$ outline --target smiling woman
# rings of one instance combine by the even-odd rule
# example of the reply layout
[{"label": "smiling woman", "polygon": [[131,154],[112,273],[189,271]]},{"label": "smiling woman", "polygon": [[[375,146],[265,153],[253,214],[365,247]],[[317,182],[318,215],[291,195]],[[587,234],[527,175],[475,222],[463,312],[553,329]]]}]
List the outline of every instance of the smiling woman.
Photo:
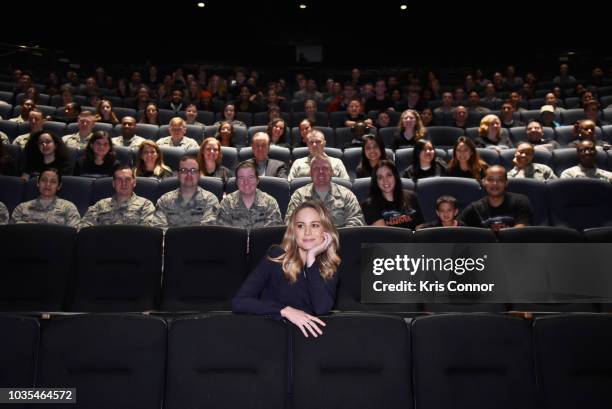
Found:
[{"label": "smiling woman", "polygon": [[315,316],[329,313],[335,302],[338,279],[336,271],[341,261],[337,253],[339,246],[338,233],[332,222],[328,211],[318,201],[307,201],[298,207],[291,217],[281,245],[271,249],[268,256],[262,260],[245,281],[233,300],[232,306],[233,312],[275,316],[284,318],[300,328],[305,337],[321,335],[324,322]]}]

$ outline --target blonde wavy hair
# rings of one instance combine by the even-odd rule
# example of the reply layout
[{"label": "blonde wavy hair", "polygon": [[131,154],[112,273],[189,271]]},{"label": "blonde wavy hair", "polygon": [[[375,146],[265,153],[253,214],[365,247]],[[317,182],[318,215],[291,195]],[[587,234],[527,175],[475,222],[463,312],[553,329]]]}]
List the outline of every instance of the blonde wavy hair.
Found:
[{"label": "blonde wavy hair", "polygon": [[316,261],[319,265],[320,272],[322,277],[327,280],[332,278],[336,272],[341,260],[338,254],[339,248],[339,238],[337,230],[332,221],[329,212],[320,201],[305,201],[292,213],[284,236],[281,245],[285,253],[275,258],[270,257],[271,261],[282,264],[283,273],[290,283],[295,283],[298,276],[304,268],[304,264],[300,256],[295,233],[295,221],[297,216],[300,211],[306,208],[310,208],[316,211],[320,217],[321,224],[325,232],[329,233],[332,238],[332,242],[329,248],[324,252],[316,256]]},{"label": "blonde wavy hair", "polygon": [[420,114],[416,110],[408,109],[403,111],[400,118],[397,129],[398,134],[402,135],[405,129],[403,122],[404,117],[409,113],[413,114],[415,118],[414,133],[414,139],[415,141],[425,137],[427,130],[422,121]]},{"label": "blonde wavy hair", "polygon": [[[488,114],[482,118],[481,123],[480,121],[479,134],[481,136],[487,136],[488,134],[489,127],[492,122],[496,120],[501,123],[501,121],[497,115],[492,114]],[[501,135],[502,130],[500,126],[499,131],[497,137],[499,138]]]}]

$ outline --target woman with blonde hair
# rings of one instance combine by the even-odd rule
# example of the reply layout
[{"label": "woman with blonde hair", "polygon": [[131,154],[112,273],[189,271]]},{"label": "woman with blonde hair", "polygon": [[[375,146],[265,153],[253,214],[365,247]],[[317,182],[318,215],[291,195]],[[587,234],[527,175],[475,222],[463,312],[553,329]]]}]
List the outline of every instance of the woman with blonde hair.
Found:
[{"label": "woman with blonde hair", "polygon": [[209,137],[204,140],[200,146],[200,149],[197,156],[197,160],[199,164],[201,176],[206,176],[221,178],[224,184],[226,183],[229,178],[233,176],[233,172],[221,164],[222,162],[222,157],[221,142],[214,137]]},{"label": "woman with blonde hair", "polygon": [[282,243],[271,248],[267,257],[261,260],[257,267],[247,278],[234,298],[232,304],[232,312],[279,316],[288,320],[298,327],[307,338],[310,334],[315,337],[322,334],[321,327],[326,324],[316,316],[328,314],[335,302],[338,279],[336,272],[341,260],[338,255],[339,245],[338,233],[326,208],[318,201],[306,201],[295,210],[290,218]]},{"label": "woman with blonde hair", "polygon": [[396,150],[402,148],[414,146],[415,142],[425,137],[426,129],[422,122],[420,115],[416,110],[409,109],[402,112],[397,129],[397,134],[393,142],[393,149]]},{"label": "woman with blonde hair", "polygon": [[493,114],[489,114],[482,118],[479,129],[479,135],[473,140],[478,148],[487,148],[500,150],[505,149],[513,148],[513,144],[506,133],[502,130],[500,118]]},{"label": "woman with blonde hair", "polygon": [[168,166],[164,164],[163,155],[158,145],[153,141],[145,140],[138,149],[136,165],[134,172],[136,176],[145,177],[151,177],[161,179],[173,176],[172,170]]}]

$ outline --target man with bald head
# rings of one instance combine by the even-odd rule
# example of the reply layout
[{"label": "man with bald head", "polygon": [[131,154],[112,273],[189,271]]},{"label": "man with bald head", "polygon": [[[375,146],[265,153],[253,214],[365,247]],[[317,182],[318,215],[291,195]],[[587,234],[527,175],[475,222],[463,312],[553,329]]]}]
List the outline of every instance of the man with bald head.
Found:
[{"label": "man with bald head", "polygon": [[197,141],[186,136],[187,130],[185,121],[179,117],[175,117],[170,120],[169,125],[170,136],[164,137],[157,140],[158,146],[181,147],[187,150],[190,149],[200,149]]},{"label": "man with bald head", "polygon": [[253,158],[248,161],[255,163],[257,170],[257,174],[259,177],[264,176],[272,176],[287,179],[287,165],[281,161],[269,158],[270,142],[270,138],[268,134],[264,132],[258,132],[254,134],[251,142],[251,146],[253,154]]},{"label": "man with bald head", "polygon": [[[310,163],[315,156],[322,155],[325,153],[326,140],[324,134],[318,130],[311,130],[307,136],[307,143],[309,154],[307,157],[296,159],[291,167],[288,178],[289,182],[297,177],[310,177]],[[341,160],[333,157],[328,157],[332,170],[332,176],[348,180],[350,179],[345,167]]]}]

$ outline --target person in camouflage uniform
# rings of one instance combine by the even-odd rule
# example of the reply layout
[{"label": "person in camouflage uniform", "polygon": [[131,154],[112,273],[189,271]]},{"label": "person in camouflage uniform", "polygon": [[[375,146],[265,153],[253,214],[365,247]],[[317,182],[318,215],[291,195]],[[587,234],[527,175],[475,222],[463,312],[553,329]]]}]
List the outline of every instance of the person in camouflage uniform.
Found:
[{"label": "person in camouflage uniform", "polygon": [[307,200],[320,200],[328,210],[336,227],[355,226],[361,226],[365,224],[361,208],[355,196],[352,191],[331,181],[332,173],[332,167],[328,157],[323,154],[314,157],[311,161],[310,167],[311,183],[296,190],[291,197],[286,214],[285,221],[289,220],[294,210]]},{"label": "person in camouflage uniform", "polygon": [[136,128],[136,119],[130,116],[124,116],[121,121],[121,135],[116,137],[112,138],[113,145],[118,146],[133,148],[140,148],[141,145],[146,139],[142,137],[135,134]]},{"label": "person in camouflage uniform", "polygon": [[46,121],[42,111],[34,107],[29,114],[28,121],[30,124],[30,128],[29,132],[18,136],[13,140],[12,144],[24,149],[29,139],[31,134],[43,130],[43,126]]},{"label": "person in camouflage uniform", "polygon": [[75,134],[71,134],[63,136],[62,138],[67,147],[77,149],[84,149],[92,135],[95,122],[93,113],[89,111],[84,111],[79,115],[77,124],[78,126],[78,130]]},{"label": "person in camouflage uniform", "polygon": [[115,193],[111,198],[102,199],[89,208],[79,224],[80,228],[97,225],[113,225],[117,224],[140,225],[152,225],[155,208],[152,202],[133,193],[136,183],[136,179],[131,168],[127,165],[120,165],[115,169],[112,182]]},{"label": "person in camouflage uniform", "polygon": [[11,218],[10,223],[40,223],[66,225],[72,227],[78,227],[80,216],[78,210],[72,202],[57,197],[57,191],[61,188],[62,178],[61,174],[56,168],[50,168],[45,170],[39,175],[37,184],[40,194],[36,199],[19,204],[14,210]]},{"label": "person in camouflage uniform", "polygon": [[[316,156],[325,154],[326,139],[324,134],[318,130],[311,130],[308,134],[307,139],[307,143],[309,154],[307,157],[299,158],[294,161],[289,172],[288,181],[290,182],[294,179],[302,177],[308,177],[310,174],[310,170],[312,159]],[[328,157],[328,161],[331,167],[333,176],[343,179],[350,180],[350,178],[342,161],[338,158]]]},{"label": "person in camouflage uniform", "polygon": [[239,164],[236,169],[236,182],[238,190],[228,195],[222,200],[219,208],[218,223],[220,225],[238,227],[249,229],[259,227],[283,224],[279,207],[275,198],[257,188],[259,182],[259,178],[257,172],[257,165],[251,161],[246,161]]},{"label": "person in camouflage uniform", "polygon": [[169,126],[170,136],[164,137],[157,140],[158,146],[180,147],[186,149],[198,149],[199,147],[197,141],[189,137],[185,136],[187,130],[185,122],[182,118],[178,117],[170,119]]},{"label": "person in camouflage uniform", "polygon": [[3,225],[8,223],[9,218],[9,214],[8,209],[4,203],[0,202],[0,225]]},{"label": "person in camouflage uniform", "polygon": [[178,175],[180,187],[165,194],[158,200],[153,222],[153,226],[164,228],[212,224],[216,221],[219,202],[216,196],[198,186],[200,175],[199,165],[195,157],[191,156],[185,156],[180,159]]}]

